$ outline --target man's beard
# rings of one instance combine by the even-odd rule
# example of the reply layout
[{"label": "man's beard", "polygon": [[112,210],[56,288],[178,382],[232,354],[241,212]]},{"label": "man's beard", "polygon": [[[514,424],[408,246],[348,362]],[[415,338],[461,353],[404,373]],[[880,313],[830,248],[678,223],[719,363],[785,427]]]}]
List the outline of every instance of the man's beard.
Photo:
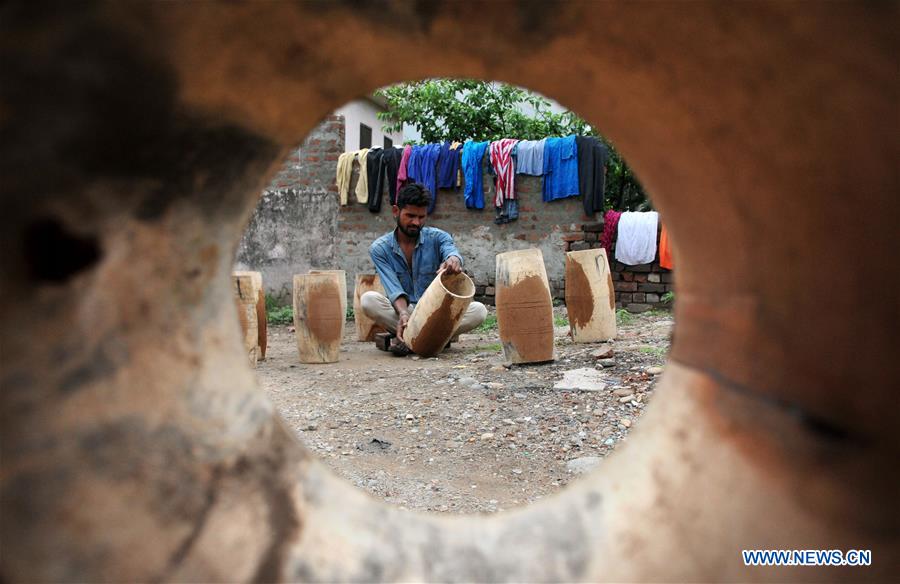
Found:
[{"label": "man's beard", "polygon": [[405,228],[401,225],[399,217],[397,221],[397,226],[400,231],[406,236],[414,239],[419,237],[420,232],[420,228],[417,226],[410,226]]}]

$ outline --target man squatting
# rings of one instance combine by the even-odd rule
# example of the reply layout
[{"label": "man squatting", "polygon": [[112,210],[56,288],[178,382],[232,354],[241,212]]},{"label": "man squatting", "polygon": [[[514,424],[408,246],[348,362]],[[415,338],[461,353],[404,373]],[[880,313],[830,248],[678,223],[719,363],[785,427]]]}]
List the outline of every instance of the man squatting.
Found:
[{"label": "man squatting", "polygon": [[[395,229],[380,237],[371,244],[369,252],[387,295],[372,291],[364,293],[360,299],[362,311],[370,318],[397,337],[392,343],[391,349],[396,355],[410,352],[401,339],[414,307],[440,270],[445,270],[449,275],[462,271],[462,257],[449,233],[437,228],[424,226],[431,195],[420,183],[409,183],[399,190],[392,212],[397,224]],[[474,330],[486,319],[487,308],[481,303],[472,301],[468,307],[453,335]]]}]

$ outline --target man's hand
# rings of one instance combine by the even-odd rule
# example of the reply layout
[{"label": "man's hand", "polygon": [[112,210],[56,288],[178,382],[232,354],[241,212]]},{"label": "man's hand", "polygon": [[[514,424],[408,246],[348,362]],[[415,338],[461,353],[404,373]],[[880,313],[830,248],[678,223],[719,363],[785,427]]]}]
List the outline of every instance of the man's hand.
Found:
[{"label": "man's hand", "polygon": [[397,336],[399,339],[404,340],[403,337],[404,332],[409,320],[410,316],[408,309],[405,309],[400,311],[398,315]]},{"label": "man's hand", "polygon": [[449,274],[455,274],[461,272],[461,262],[457,256],[450,256],[441,264],[439,269],[445,271]]}]

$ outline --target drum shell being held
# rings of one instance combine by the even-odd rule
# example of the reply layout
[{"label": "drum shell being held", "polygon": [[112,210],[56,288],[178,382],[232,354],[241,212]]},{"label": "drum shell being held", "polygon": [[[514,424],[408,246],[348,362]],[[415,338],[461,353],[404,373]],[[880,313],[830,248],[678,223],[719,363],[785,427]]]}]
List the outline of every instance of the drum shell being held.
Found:
[{"label": "drum shell being held", "polygon": [[415,353],[424,357],[432,356],[442,351],[452,337],[474,296],[475,286],[471,279],[463,273],[451,274],[439,272],[417,303],[404,332],[404,340]]}]

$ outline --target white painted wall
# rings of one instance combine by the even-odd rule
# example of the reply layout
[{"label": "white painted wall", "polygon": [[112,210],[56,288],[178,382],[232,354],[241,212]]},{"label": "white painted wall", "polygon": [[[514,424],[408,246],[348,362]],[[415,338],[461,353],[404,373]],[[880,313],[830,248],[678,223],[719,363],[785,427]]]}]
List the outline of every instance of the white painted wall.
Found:
[{"label": "white painted wall", "polygon": [[[360,124],[365,124],[372,129],[372,146],[383,146],[383,138],[385,134],[382,130],[383,122],[376,117],[376,113],[384,110],[375,103],[368,99],[362,99],[347,103],[333,113],[344,116],[346,125],[345,132],[345,152],[359,150]],[[394,147],[403,146],[403,135],[400,131],[388,135],[393,141]]]}]

